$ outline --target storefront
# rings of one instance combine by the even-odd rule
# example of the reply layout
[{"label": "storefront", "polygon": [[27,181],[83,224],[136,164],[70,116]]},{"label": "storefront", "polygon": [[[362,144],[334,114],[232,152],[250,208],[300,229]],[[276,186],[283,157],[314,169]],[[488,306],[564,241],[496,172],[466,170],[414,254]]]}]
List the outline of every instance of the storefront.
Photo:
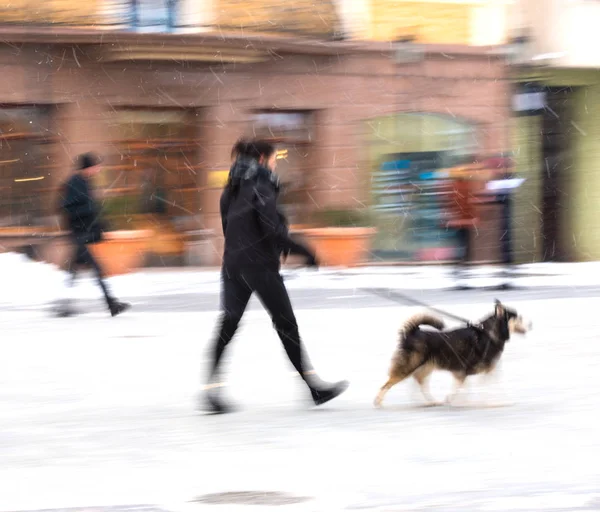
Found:
[{"label": "storefront", "polygon": [[518,261],[524,262],[541,261],[594,261],[600,259],[600,224],[596,220],[597,199],[594,192],[599,177],[597,136],[600,132],[600,126],[594,108],[600,101],[600,74],[596,71],[572,71],[556,69],[538,71],[533,78],[521,81],[516,90],[534,87],[543,94],[544,109],[515,117],[513,132],[517,173],[527,180],[515,195],[513,222],[515,237],[515,250]]},{"label": "storefront", "polygon": [[415,261],[452,260],[457,247],[455,232],[446,228],[444,217],[447,210],[447,176],[443,171],[457,164],[475,159],[482,149],[477,137],[477,128],[471,123],[442,115],[423,113],[401,113],[369,121],[372,130],[370,153],[373,177],[373,207],[377,221],[378,235],[375,242],[374,255],[382,259]]},{"label": "storefront", "polygon": [[[316,211],[330,208],[369,210],[372,203],[379,232],[373,259],[409,259],[424,250],[451,247],[451,237],[434,227],[437,205],[424,198],[435,196],[436,181],[427,179],[427,174],[467,155],[503,151],[506,147],[507,106],[503,64],[480,49],[431,46],[419,62],[397,64],[387,44],[346,42],[315,43],[302,39],[221,38],[217,36],[183,35],[185,46],[162,34],[100,34],[52,36],[48,57],[41,70],[37,52],[40,36],[21,33],[8,37],[24,47],[18,55],[5,49],[0,56],[9,79],[0,84],[0,109],[7,120],[22,105],[49,105],[41,109],[27,106],[22,117],[2,127],[1,143],[11,145],[3,164],[2,229],[57,229],[56,202],[58,188],[68,175],[78,152],[97,151],[106,161],[98,182],[98,194],[115,229],[152,229],[156,233],[148,252],[154,255],[153,264],[184,264],[188,231],[212,231],[211,248],[201,264],[218,265],[221,253],[219,195],[230,164],[231,145],[242,135],[264,136],[276,143],[288,214],[294,225],[310,224]],[[424,203],[417,216],[406,211],[394,194],[383,200],[372,184],[391,178],[394,187],[402,187],[400,177],[381,174],[392,166],[405,165],[406,160],[422,181]],[[15,146],[13,133],[30,139]],[[40,178],[42,170],[45,178],[27,182],[14,181],[23,178]],[[43,70],[45,80],[32,80]],[[29,188],[25,192],[16,186],[21,183]],[[215,63],[215,51],[222,57]]]},{"label": "storefront", "polygon": [[111,229],[153,229],[157,235],[149,242],[148,258],[150,262],[168,261],[173,264],[182,258],[184,247],[182,237],[186,230],[192,229],[200,213],[200,204],[195,177],[203,170],[197,159],[198,148],[197,131],[199,113],[193,109],[147,109],[119,108],[111,114],[108,123],[114,150],[109,154],[98,184],[104,192],[104,211]]},{"label": "storefront", "polygon": [[38,220],[48,215],[52,204],[48,200],[51,177],[49,172],[52,168],[51,150],[54,141],[50,132],[50,109],[43,106],[19,106],[0,107],[0,149],[2,154],[0,164],[0,228],[26,229],[35,225]]}]

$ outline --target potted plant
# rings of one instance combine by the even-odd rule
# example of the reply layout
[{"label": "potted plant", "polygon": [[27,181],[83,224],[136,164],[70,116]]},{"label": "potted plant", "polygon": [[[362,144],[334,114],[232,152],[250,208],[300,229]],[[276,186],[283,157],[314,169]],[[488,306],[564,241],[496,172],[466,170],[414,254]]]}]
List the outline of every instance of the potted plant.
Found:
[{"label": "potted plant", "polygon": [[325,209],[316,211],[313,217],[313,227],[297,231],[316,252],[318,259],[323,266],[332,266],[351,267],[356,266],[368,260],[372,238],[376,232],[372,225],[369,215],[362,210],[356,209]]},{"label": "potted plant", "polygon": [[149,243],[152,237],[151,230],[136,229],[137,212],[136,197],[125,195],[106,198],[102,203],[103,207],[103,218],[108,226],[104,238],[100,243],[91,246],[92,250],[108,276],[124,274],[137,270],[143,266]]}]

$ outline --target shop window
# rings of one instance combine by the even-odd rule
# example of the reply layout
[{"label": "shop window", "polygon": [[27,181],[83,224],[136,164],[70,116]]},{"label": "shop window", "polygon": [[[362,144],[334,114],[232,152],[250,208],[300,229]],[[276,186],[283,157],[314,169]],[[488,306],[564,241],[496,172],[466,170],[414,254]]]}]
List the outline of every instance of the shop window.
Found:
[{"label": "shop window", "polygon": [[177,25],[178,12],[183,2],[180,0],[128,0],[130,19],[131,25],[135,28],[149,28],[154,27],[160,30],[164,29],[168,30],[173,28]]},{"label": "shop window", "polygon": [[305,111],[270,111],[255,113],[252,119],[251,136],[269,140],[276,144],[278,155],[277,173],[280,177],[282,184],[281,202],[291,223],[296,224],[304,222],[307,216],[308,195],[313,164],[311,145],[314,138],[314,113]]},{"label": "shop window", "polygon": [[480,152],[477,127],[470,123],[453,117],[424,113],[408,113],[388,116],[370,120],[366,124],[368,150],[372,177],[371,181],[374,213],[379,228],[374,250],[376,256],[383,259],[441,259],[452,258],[456,248],[455,234],[445,228],[443,218],[448,198],[447,168],[473,161]]},{"label": "shop window", "polygon": [[312,112],[277,111],[277,112],[270,111],[268,112],[259,112],[254,115],[252,121],[252,128],[255,136],[274,140],[284,140],[288,142],[303,143],[310,143],[313,137],[314,123]]},{"label": "shop window", "polygon": [[0,107],[0,228],[13,227],[38,226],[44,223],[44,217],[49,215],[50,205],[48,199],[50,195],[51,151],[50,143],[54,141],[50,135],[49,109],[42,107]]},{"label": "shop window", "polygon": [[101,186],[106,190],[105,210],[114,228],[136,228],[135,218],[151,215],[170,221],[197,215],[199,211],[199,200],[197,191],[198,157],[198,144],[196,136],[197,118],[195,111],[181,110],[151,110],[125,109],[114,112],[110,130],[115,134],[113,141],[114,150],[103,173]]}]

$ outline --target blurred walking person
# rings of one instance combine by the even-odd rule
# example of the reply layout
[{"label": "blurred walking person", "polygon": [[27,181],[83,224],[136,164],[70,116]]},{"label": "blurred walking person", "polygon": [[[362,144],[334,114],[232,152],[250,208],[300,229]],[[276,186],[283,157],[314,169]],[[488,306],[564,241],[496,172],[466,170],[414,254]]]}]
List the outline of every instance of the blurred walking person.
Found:
[{"label": "blurred walking person", "polygon": [[326,383],[317,377],[304,350],[291,302],[280,271],[281,257],[290,253],[305,256],[308,267],[317,267],[318,263],[312,252],[289,237],[286,218],[278,208],[279,178],[274,172],[276,165],[276,152],[274,146],[264,141],[238,142],[232,152],[232,164],[228,181],[221,198],[220,205],[225,245],[223,258],[221,300],[222,313],[218,334],[213,342],[206,397],[209,413],[229,413],[230,407],[221,399],[220,390],[222,386],[220,368],[224,351],[234,336],[251,297],[255,292],[270,315],[273,323],[290,361],[307,386],[316,405],[323,404],[337,397],[347,389],[349,382]]},{"label": "blurred walking person", "polygon": [[[99,157],[91,153],[86,153],[78,157],[77,170],[68,180],[64,186],[60,206],[66,216],[68,227],[74,247],[73,255],[69,261],[70,287],[74,285],[78,270],[82,266],[92,267],[99,285],[103,292],[109,312],[114,317],[130,308],[129,304],[116,300],[111,294],[105,280],[103,271],[88,247],[103,240],[104,228],[100,215],[101,209],[92,194],[91,178],[99,172],[101,161]],[[63,317],[71,316],[75,313],[68,300],[58,308],[57,315]]]}]

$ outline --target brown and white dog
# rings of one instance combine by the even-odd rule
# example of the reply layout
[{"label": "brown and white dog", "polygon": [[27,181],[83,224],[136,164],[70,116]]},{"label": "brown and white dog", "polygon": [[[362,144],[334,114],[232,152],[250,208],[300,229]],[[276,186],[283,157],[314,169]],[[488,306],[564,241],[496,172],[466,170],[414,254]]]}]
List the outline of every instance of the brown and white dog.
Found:
[{"label": "brown and white dog", "polygon": [[[393,355],[388,380],[381,388],[374,402],[375,406],[380,406],[386,393],[395,385],[412,375],[418,383],[427,402],[431,405],[436,404],[428,389],[427,379],[434,370],[444,370],[452,373],[456,384],[454,392],[445,400],[449,404],[464,384],[466,378],[473,375],[489,373],[494,370],[512,333],[525,334],[532,328],[515,310],[506,307],[496,300],[494,312],[483,320],[480,324],[444,331],[444,321],[429,314],[417,314],[408,319],[400,329],[398,346]],[[432,326],[435,330],[421,330],[422,325]]]}]

